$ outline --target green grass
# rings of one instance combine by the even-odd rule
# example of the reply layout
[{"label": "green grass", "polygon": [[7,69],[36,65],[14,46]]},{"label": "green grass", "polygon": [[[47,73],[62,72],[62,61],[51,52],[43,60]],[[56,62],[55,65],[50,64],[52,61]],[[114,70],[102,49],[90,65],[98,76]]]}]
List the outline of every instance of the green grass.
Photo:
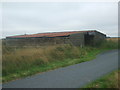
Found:
[{"label": "green grass", "polygon": [[103,43],[101,46],[93,47],[86,47],[82,48],[69,45],[63,45],[51,46],[35,48],[36,47],[28,48],[30,47],[24,48],[16,48],[3,46],[3,52],[2,59],[3,57],[2,64],[2,82],[6,82],[20,78],[32,75],[54,69],[71,65],[87,61],[94,59],[96,56],[98,54],[102,52],[108,50],[115,49],[117,48],[117,44],[112,42],[105,42],[107,43]]},{"label": "green grass", "polygon": [[120,88],[119,86],[120,86],[119,84],[118,86],[119,83],[118,82],[120,81],[118,77],[120,77],[120,75],[117,73],[120,73],[120,70],[118,71],[119,70],[115,71],[100,78],[101,79],[96,80],[89,84],[84,87],[85,88]]},{"label": "green grass", "polygon": [[43,72],[54,69],[61,67],[63,67],[79,63],[87,61],[94,59],[97,54],[103,50],[99,50],[94,48],[93,50],[86,54],[88,55],[84,56],[83,56],[79,58],[70,59],[70,58],[62,60],[58,60],[47,63],[46,63],[39,65],[40,64],[36,65],[37,64],[33,65],[31,65],[33,66],[26,69],[19,70],[16,72],[12,73],[7,75],[2,77],[3,81],[4,82],[5,82],[16,79],[23,77],[24,77],[35,74],[41,72]]}]

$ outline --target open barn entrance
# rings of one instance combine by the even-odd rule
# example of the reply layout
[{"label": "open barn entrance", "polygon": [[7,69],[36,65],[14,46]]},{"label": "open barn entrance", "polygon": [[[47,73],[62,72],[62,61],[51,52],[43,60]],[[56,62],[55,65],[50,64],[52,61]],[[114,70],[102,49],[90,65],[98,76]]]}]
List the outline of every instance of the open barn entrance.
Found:
[{"label": "open barn entrance", "polygon": [[85,42],[85,46],[93,46],[94,44],[94,35],[85,34],[84,37]]}]

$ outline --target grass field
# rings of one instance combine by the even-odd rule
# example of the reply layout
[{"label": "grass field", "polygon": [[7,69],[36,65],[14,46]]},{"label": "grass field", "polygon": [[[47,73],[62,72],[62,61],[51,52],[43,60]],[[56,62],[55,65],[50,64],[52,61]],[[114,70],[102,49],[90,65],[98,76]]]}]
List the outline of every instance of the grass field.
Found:
[{"label": "grass field", "polygon": [[20,48],[8,47],[3,45],[2,51],[3,49],[2,62],[2,81],[5,82],[23,77],[24,77],[38,73],[47,71],[53,69],[60,68],[58,67],[63,67],[74,64],[83,62],[94,59],[97,54],[106,50],[114,49],[118,48],[118,44],[117,42],[105,41],[100,46],[92,47],[85,47],[83,48],[77,47],[70,45],[62,45],[39,47],[34,47]]},{"label": "grass field", "polygon": [[114,38],[108,38],[105,40],[116,42],[120,41],[120,38],[116,38],[118,37]]},{"label": "grass field", "polygon": [[99,79],[94,81],[83,88],[120,88],[120,83],[117,82],[120,82],[120,78],[119,80],[120,74],[120,70],[116,70],[118,71],[115,71],[109,74],[104,76]]}]

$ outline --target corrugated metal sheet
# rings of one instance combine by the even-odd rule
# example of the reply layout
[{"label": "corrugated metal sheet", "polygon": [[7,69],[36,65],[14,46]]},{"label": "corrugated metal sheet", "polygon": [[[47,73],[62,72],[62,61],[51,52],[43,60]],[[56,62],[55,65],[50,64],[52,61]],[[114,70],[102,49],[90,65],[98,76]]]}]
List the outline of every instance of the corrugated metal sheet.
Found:
[{"label": "corrugated metal sheet", "polygon": [[6,37],[9,38],[23,38],[36,37],[55,37],[66,36],[77,33],[88,32],[95,32],[95,30],[91,31],[77,31],[65,32],[61,32],[47,33],[42,33],[36,34],[26,35],[12,36]]}]

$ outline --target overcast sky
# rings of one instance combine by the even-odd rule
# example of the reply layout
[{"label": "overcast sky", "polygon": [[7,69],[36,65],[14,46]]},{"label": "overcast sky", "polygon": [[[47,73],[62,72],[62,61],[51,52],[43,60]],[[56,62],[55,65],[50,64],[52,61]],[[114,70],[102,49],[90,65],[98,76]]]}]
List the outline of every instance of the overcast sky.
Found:
[{"label": "overcast sky", "polygon": [[85,2],[87,3],[79,2],[74,3],[72,2],[68,2],[64,3],[60,2],[52,3],[54,2],[47,3],[49,2],[38,2],[34,3],[26,2],[10,2],[12,3],[7,2],[6,3],[2,3],[2,12],[0,12],[2,16],[2,27],[0,24],[0,28],[2,28],[2,37],[10,36],[14,35],[29,34],[39,33],[46,32],[50,32],[69,31],[88,30],[97,30],[106,34],[108,35],[106,36],[118,36],[118,3],[112,2],[103,3],[97,2],[89,2],[91,3]]}]

